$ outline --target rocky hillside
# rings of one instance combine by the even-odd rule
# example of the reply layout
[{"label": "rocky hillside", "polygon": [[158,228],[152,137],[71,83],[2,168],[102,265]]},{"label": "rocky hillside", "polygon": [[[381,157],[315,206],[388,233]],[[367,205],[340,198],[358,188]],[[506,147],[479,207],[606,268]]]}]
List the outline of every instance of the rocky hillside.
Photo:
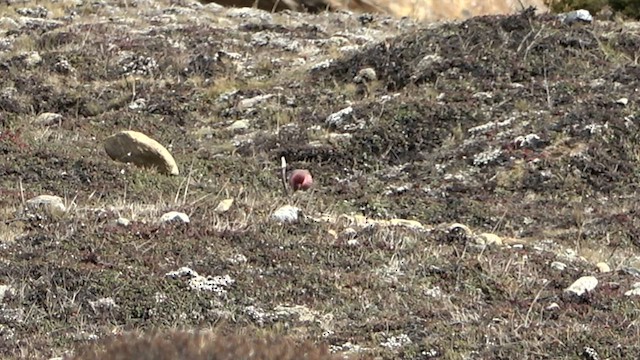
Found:
[{"label": "rocky hillside", "polygon": [[[536,15],[532,12],[429,24],[386,16],[342,12],[310,14],[226,8],[185,1],[60,1],[2,5],[0,16],[0,264],[0,351],[5,359],[70,357],[89,346],[91,355],[109,348],[109,336],[133,332],[202,329],[255,339],[278,335],[300,344],[325,346],[338,356],[385,359],[631,359],[640,357],[636,339],[640,277],[637,190],[640,174],[638,108],[640,25],[633,23],[563,21],[555,15]],[[114,161],[104,148],[108,137],[125,129],[144,133],[164,146],[176,163],[178,175]],[[309,190],[284,194],[279,170],[283,156],[290,169],[308,169],[314,178]],[[150,342],[131,340],[136,349]],[[220,341],[204,349],[219,349]]]}]

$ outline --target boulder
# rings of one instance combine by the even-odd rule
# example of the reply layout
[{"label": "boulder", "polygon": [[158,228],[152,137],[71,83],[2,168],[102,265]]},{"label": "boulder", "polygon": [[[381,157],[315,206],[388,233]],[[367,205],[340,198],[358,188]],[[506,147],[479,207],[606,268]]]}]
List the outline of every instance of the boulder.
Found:
[{"label": "boulder", "polygon": [[178,167],[173,157],[166,148],[156,141],[139,132],[133,131],[122,131],[107,138],[104,142],[104,148],[110,158],[116,161],[128,163],[132,163],[138,166],[148,168],[155,168],[163,174],[178,175],[179,173]]}]

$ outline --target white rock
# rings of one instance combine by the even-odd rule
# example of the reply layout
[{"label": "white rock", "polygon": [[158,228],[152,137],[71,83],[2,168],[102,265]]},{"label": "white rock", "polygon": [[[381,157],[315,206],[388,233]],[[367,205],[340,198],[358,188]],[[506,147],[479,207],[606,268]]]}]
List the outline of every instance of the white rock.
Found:
[{"label": "white rock", "polygon": [[575,281],[572,285],[565,289],[565,292],[573,293],[574,294],[580,296],[595,289],[598,283],[598,279],[593,276],[584,276]]},{"label": "white rock", "polygon": [[244,119],[242,119],[234,122],[226,128],[226,130],[231,131],[239,131],[248,129],[250,125],[249,121]]},{"label": "white rock", "polygon": [[628,98],[623,98],[625,97],[621,98],[615,101],[617,104],[625,106],[627,105],[629,101]]},{"label": "white rock", "polygon": [[630,290],[625,292],[625,296],[640,296],[640,282],[637,282],[631,286],[634,288]]},{"label": "white rock", "polygon": [[2,303],[7,293],[13,290],[12,287],[11,287],[7,285],[0,285],[0,303]]},{"label": "white rock", "polygon": [[190,220],[187,214],[180,212],[175,211],[171,211],[166,213],[161,216],[159,221],[163,223],[172,222],[188,223],[191,221]]},{"label": "white rock", "polygon": [[128,163],[132,163],[138,166],[147,168],[152,167],[164,174],[179,175],[178,167],[173,157],[166,148],[156,141],[139,132],[133,131],[123,131],[107,138],[104,142],[104,148],[107,153],[113,160]]},{"label": "white rock", "polygon": [[592,22],[593,18],[589,11],[584,9],[580,9],[557,15],[564,23],[569,24],[580,21],[585,22]]},{"label": "white rock", "polygon": [[554,302],[550,304],[544,308],[549,311],[558,309],[561,307],[555,302]]},{"label": "white rock", "polygon": [[126,218],[120,217],[116,220],[116,223],[121,226],[125,227],[129,226],[130,222],[130,220]]},{"label": "white rock", "polygon": [[220,295],[224,294],[228,291],[225,289],[235,282],[229,275],[222,276],[208,277],[201,276],[195,271],[187,267],[182,267],[177,270],[165,274],[166,277],[174,278],[175,279],[188,278],[188,284],[191,289],[199,291],[210,291]]},{"label": "white rock", "polygon": [[256,96],[252,98],[240,100],[237,106],[239,110],[243,110],[255,107],[257,105],[264,102],[269,99],[275,96],[273,95],[275,94],[265,94],[267,95],[262,95]]},{"label": "white rock", "polygon": [[603,262],[600,262],[596,264],[597,269],[598,267],[599,272],[603,273],[607,273],[611,271],[611,269],[608,264]]},{"label": "white rock", "polygon": [[343,109],[337,112],[330,115],[326,118],[326,121],[327,125],[332,126],[341,126],[345,121],[353,112],[353,107],[349,106],[349,107]]},{"label": "white rock", "polygon": [[59,114],[55,113],[52,113],[46,112],[37,116],[34,122],[38,125],[48,126],[53,125],[59,125],[62,121],[63,116]]},{"label": "white rock", "polygon": [[298,219],[301,212],[301,209],[297,207],[289,205],[284,205],[276,210],[271,216],[271,218],[281,223],[296,222]]},{"label": "white rock", "polygon": [[495,234],[491,233],[481,233],[483,234],[479,234],[476,238],[476,242],[481,245],[493,245],[502,246],[503,244],[501,237]]},{"label": "white rock", "polygon": [[227,198],[229,199],[222,200],[217,206],[214,210],[215,212],[219,213],[223,213],[228,211],[231,207],[234,201],[234,199],[232,198]]},{"label": "white rock", "polygon": [[32,51],[25,55],[24,62],[26,66],[26,67],[30,68],[35,66],[41,64],[43,60],[39,53],[36,51]]},{"label": "white rock", "polygon": [[28,209],[32,211],[44,210],[48,215],[59,216],[66,212],[66,207],[62,198],[57,196],[47,195],[41,195],[28,200],[27,200],[26,204]]},{"label": "white rock", "polygon": [[550,264],[551,268],[552,268],[559,271],[563,271],[566,269],[567,265],[564,263],[556,261],[555,261]]}]

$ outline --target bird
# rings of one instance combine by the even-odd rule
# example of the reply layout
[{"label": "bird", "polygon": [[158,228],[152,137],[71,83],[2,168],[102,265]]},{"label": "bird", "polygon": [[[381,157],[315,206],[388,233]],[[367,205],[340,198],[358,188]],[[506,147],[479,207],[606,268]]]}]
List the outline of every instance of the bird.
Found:
[{"label": "bird", "polygon": [[289,184],[291,188],[292,188],[294,192],[298,190],[306,191],[312,186],[313,182],[313,178],[308,170],[300,169],[295,169],[291,174],[289,180]]}]

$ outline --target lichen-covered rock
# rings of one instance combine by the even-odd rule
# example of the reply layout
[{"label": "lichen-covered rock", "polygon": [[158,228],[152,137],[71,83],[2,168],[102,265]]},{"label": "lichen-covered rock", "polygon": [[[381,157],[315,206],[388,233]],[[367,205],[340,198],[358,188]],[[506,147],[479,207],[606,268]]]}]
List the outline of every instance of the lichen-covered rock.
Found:
[{"label": "lichen-covered rock", "polygon": [[122,131],[107,138],[104,142],[104,148],[108,155],[114,160],[127,163],[132,163],[140,167],[155,168],[161,173],[173,175],[178,175],[179,171],[178,167],[172,155],[166,148],[156,141],[139,132],[133,131]]},{"label": "lichen-covered rock", "polygon": [[26,202],[27,208],[30,212],[41,212],[44,214],[52,216],[57,216],[61,215],[67,211],[64,201],[61,197],[50,195],[41,195],[30,199]]}]

